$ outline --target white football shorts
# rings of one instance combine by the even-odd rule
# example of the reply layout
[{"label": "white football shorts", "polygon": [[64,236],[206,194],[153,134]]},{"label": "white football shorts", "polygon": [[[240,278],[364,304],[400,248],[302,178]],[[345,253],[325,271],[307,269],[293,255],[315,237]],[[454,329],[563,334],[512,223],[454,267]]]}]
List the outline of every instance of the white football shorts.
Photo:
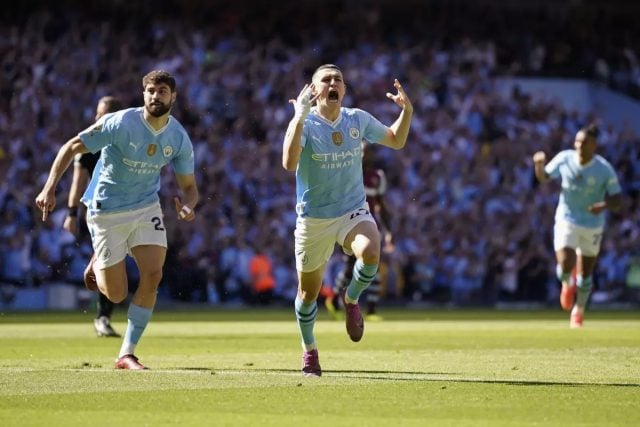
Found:
[{"label": "white football shorts", "polygon": [[296,221],[295,238],[295,254],[297,270],[303,272],[312,272],[328,261],[332,254],[336,243],[343,247],[343,251],[352,256],[351,250],[342,246],[347,235],[359,222],[368,221],[376,224],[374,219],[369,210],[369,206],[366,202],[362,207],[340,217],[327,219],[321,218],[298,217]]},{"label": "white football shorts", "polygon": [[584,256],[595,257],[599,254],[603,233],[603,227],[593,228],[589,228],[576,225],[567,221],[556,221],[554,228],[554,250],[557,251],[563,248],[571,248]]},{"label": "white football shorts", "polygon": [[99,269],[104,269],[116,264],[124,259],[126,255],[130,253],[131,248],[142,245],[157,245],[167,248],[166,230],[163,221],[163,216],[160,204],[156,203],[143,208],[122,212],[102,214],[96,211],[87,214],[87,225],[91,234],[93,248],[96,255],[95,267]]}]

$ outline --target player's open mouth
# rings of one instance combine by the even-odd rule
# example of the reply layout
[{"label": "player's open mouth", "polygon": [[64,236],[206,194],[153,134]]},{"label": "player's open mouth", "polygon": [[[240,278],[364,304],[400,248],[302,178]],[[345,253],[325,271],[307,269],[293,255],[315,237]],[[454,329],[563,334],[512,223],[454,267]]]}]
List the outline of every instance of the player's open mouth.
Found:
[{"label": "player's open mouth", "polygon": [[339,100],[339,95],[337,90],[330,90],[328,94],[328,100],[334,102]]}]

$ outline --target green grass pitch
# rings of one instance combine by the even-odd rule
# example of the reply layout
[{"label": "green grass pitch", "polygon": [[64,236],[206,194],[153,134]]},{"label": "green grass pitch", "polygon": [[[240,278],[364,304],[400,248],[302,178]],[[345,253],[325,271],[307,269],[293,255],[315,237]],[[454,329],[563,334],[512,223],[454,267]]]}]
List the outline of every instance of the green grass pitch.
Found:
[{"label": "green grass pitch", "polygon": [[[385,321],[366,324],[363,342],[350,343],[342,322],[331,321],[323,311],[315,327],[323,373],[322,378],[303,378],[300,373],[300,340],[292,309],[176,312],[157,310],[136,353],[151,370],[143,372],[116,371],[112,365],[122,340],[94,337],[91,313],[0,313],[0,426],[206,426],[505,426],[640,426],[640,316],[635,312],[588,312],[583,330],[569,330],[567,314],[559,311],[506,312],[502,311],[383,310]],[[123,310],[114,315],[114,327],[124,333],[126,319]]]}]

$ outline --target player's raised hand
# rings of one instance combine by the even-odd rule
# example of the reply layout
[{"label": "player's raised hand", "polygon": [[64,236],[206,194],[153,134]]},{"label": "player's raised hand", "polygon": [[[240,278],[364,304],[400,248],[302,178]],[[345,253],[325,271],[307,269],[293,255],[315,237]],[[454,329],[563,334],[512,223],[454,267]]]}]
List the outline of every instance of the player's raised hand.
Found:
[{"label": "player's raised hand", "polygon": [[319,94],[313,95],[314,86],[312,82],[311,84],[306,84],[301,91],[296,99],[291,99],[288,101],[294,105],[295,113],[295,117],[303,119],[309,114],[311,107],[312,103],[318,98]]},{"label": "player's raised hand", "polygon": [[395,95],[389,92],[386,93],[386,96],[406,111],[413,112],[413,108],[410,100],[399,81],[396,79],[394,79],[394,86],[398,92]]},{"label": "player's raised hand", "polygon": [[179,220],[192,221],[195,217],[195,213],[193,209],[186,205],[183,205],[179,197],[174,197],[174,201],[176,210]]},{"label": "player's raised hand", "polygon": [[546,154],[542,151],[537,151],[533,156],[533,162],[537,164],[541,164],[540,163],[544,164],[546,161]]},{"label": "player's raised hand", "polygon": [[37,196],[35,201],[37,206],[42,212],[42,221],[44,222],[47,220],[48,214],[54,210],[56,204],[55,193],[43,190]]}]

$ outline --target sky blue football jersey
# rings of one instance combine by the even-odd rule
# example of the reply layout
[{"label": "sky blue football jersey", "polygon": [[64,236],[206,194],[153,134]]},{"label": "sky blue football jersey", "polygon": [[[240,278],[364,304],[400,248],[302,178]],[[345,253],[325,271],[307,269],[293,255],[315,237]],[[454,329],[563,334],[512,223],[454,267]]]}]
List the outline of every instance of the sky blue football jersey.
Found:
[{"label": "sky blue football jersey", "polygon": [[622,191],[616,174],[610,163],[597,154],[588,164],[581,166],[579,162],[576,150],[564,150],[556,155],[545,167],[545,172],[552,178],[561,178],[561,191],[555,216],[556,220],[565,220],[582,227],[596,228],[604,226],[605,220],[605,212],[595,215],[589,212],[587,208],[591,205],[605,199],[605,194],[614,195]]},{"label": "sky blue football jersey", "polygon": [[143,106],[104,115],[96,123],[80,133],[79,136],[88,150],[94,153],[101,150],[101,155],[90,182],[81,200],[92,212],[116,212],[141,208],[157,202],[160,185],[160,173],[163,166],[170,162],[176,174],[188,175],[194,172],[193,148],[190,138],[180,123],[171,115],[166,126],[156,132],[143,118]]},{"label": "sky blue football jersey", "polygon": [[315,218],[336,218],[360,207],[365,201],[361,153],[361,141],[365,140],[371,143],[377,143],[383,139],[388,128],[367,112],[359,109],[342,107],[336,122],[331,122],[317,114],[314,107],[305,120],[301,141],[303,149],[296,172],[296,211],[299,216],[307,216]]}]

